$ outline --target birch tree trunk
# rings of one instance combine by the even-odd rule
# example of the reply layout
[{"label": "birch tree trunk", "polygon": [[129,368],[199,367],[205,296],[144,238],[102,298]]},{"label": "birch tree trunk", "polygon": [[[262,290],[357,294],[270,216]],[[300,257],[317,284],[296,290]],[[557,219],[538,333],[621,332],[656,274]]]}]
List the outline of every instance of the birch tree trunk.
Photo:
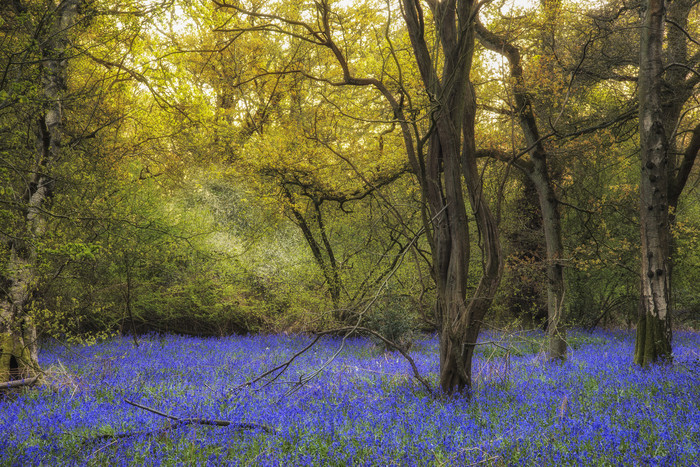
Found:
[{"label": "birch tree trunk", "polygon": [[[65,86],[69,37],[77,12],[77,0],[48,0],[46,4],[50,27],[46,28],[41,24],[36,25],[40,53],[41,80],[38,84],[41,90],[42,110],[34,125],[35,154],[24,197],[25,206],[20,235],[10,241],[10,257],[2,278],[4,285],[0,299],[0,382],[35,376],[38,370],[38,352],[36,327],[28,313],[28,305],[37,286],[37,246],[47,229],[46,211],[51,201],[54,183],[53,173],[60,158],[63,127],[62,102]],[[17,8],[23,8],[16,1]]]},{"label": "birch tree trunk", "polygon": [[669,203],[668,196],[669,180],[667,168],[668,160],[668,144],[664,123],[662,107],[663,49],[665,7],[664,0],[647,0],[644,24],[642,28],[639,76],[639,119],[641,174],[640,187],[640,209],[642,266],[641,275],[641,295],[635,352],[635,363],[645,366],[658,361],[667,361],[671,359],[670,279],[670,246]]},{"label": "birch tree trunk", "polygon": [[680,197],[688,181],[700,150],[700,123],[687,121],[690,114],[684,111],[700,84],[700,75],[695,71],[700,63],[700,55],[688,49],[692,39],[688,33],[693,10],[699,8],[694,0],[675,0],[665,5],[662,0],[648,1],[641,39],[639,90],[640,112],[640,140],[642,175],[640,186],[640,209],[642,240],[641,296],[635,353],[635,363],[645,366],[653,362],[671,360],[672,259],[676,254],[671,228]]}]

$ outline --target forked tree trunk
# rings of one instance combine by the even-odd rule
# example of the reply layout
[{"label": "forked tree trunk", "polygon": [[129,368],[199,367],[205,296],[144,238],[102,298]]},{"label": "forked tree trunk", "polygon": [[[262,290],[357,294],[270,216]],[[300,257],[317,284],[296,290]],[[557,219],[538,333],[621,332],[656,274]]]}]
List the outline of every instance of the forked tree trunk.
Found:
[{"label": "forked tree trunk", "polygon": [[64,0],[60,2],[46,1],[51,26],[44,31],[44,25],[37,25],[38,30],[43,31],[37,38],[41,52],[41,90],[44,112],[37,119],[35,127],[35,146],[34,163],[29,176],[29,183],[23,198],[26,204],[24,219],[19,223],[22,227],[9,246],[10,258],[3,276],[3,293],[0,297],[0,382],[36,376],[38,368],[38,352],[36,327],[28,313],[28,304],[37,286],[37,245],[45,233],[47,220],[45,213],[51,200],[54,181],[52,174],[61,154],[61,138],[63,130],[62,99],[66,76],[68,39],[77,11],[77,0]]},{"label": "forked tree trunk", "polygon": [[317,265],[321,271],[327,284],[329,293],[334,307],[334,317],[341,322],[345,322],[348,318],[346,310],[341,309],[340,304],[342,285],[339,268],[333,249],[328,237],[322,215],[320,202],[316,200],[312,200],[314,207],[314,215],[318,230],[320,232],[321,242],[317,240],[307,219],[301,211],[295,207],[295,200],[294,196],[287,186],[283,186],[282,189],[285,196],[289,202],[289,209],[294,217],[294,221],[301,230],[304,237],[312,253]]},{"label": "forked tree trunk", "polygon": [[670,236],[668,191],[669,183],[667,167],[668,161],[668,145],[663,119],[661,98],[663,66],[662,61],[665,9],[664,0],[647,0],[645,18],[641,33],[641,46],[639,76],[639,107],[640,156],[642,171],[640,185],[641,260],[641,298],[635,350],[635,362],[643,366],[659,361],[667,361],[671,359],[670,280],[669,270]]},{"label": "forked tree trunk", "polygon": [[[467,392],[471,385],[471,360],[483,317],[490,305],[501,277],[502,261],[496,224],[482,194],[482,184],[476,167],[474,137],[475,99],[469,77],[474,49],[474,23],[477,10],[482,3],[475,0],[401,0],[401,9],[425,96],[431,103],[430,114],[419,122],[405,116],[403,95],[399,100],[381,79],[355,77],[342,49],[332,38],[330,4],[325,1],[315,2],[318,17],[313,25],[296,20],[283,23],[299,26],[307,33],[313,31],[314,43],[329,49],[342,69],[343,79],[334,85],[371,86],[377,89],[390,105],[401,131],[408,159],[418,177],[426,209],[424,217],[433,259],[433,276],[437,287],[436,323],[440,332],[440,384],[445,393]],[[469,225],[463,190],[465,182],[482,241],[484,272],[473,298],[466,298],[470,252]],[[236,3],[226,6],[249,17],[268,17],[247,10]],[[426,24],[428,17],[423,10],[424,2],[430,9],[434,28]],[[423,133],[423,121],[430,125],[428,134]],[[402,92],[411,87],[399,86]]]},{"label": "forked tree trunk", "polygon": [[[431,55],[426,39],[425,17],[420,0],[403,0],[403,11],[417,65],[426,91],[434,102],[432,118],[433,122],[424,172],[418,171],[422,178],[422,189],[432,217],[431,242],[433,261],[433,273],[437,287],[436,319],[440,335],[440,386],[445,393],[468,393],[472,386],[471,371],[473,352],[483,319],[490,306],[501,278],[502,260],[496,223],[483,196],[483,186],[477,169],[474,136],[474,122],[476,110],[474,91],[469,78],[474,47],[474,21],[478,4],[474,0],[436,1],[428,2],[441,47],[442,71],[437,73],[438,59]],[[465,184],[482,241],[484,270],[473,297],[467,299],[467,284],[470,253],[468,220],[463,190]]]}]

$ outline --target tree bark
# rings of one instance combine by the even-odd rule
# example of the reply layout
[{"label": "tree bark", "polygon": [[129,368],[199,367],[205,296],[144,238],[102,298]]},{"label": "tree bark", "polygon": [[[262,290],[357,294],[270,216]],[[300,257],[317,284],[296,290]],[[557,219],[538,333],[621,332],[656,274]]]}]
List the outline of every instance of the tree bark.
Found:
[{"label": "tree bark", "polygon": [[[441,75],[436,74],[436,61],[430,54],[425,38],[425,22],[420,0],[403,0],[404,16],[415,57],[425,89],[433,101],[433,128],[430,137],[423,178],[423,191],[433,220],[431,242],[433,261],[433,273],[437,287],[436,320],[440,337],[440,386],[447,394],[468,392],[472,386],[471,365],[474,348],[483,319],[490,306],[501,278],[502,260],[496,223],[483,196],[483,185],[476,167],[476,155],[474,139],[475,95],[469,78],[474,44],[474,18],[478,7],[476,1],[428,1],[442,50],[443,63]],[[482,240],[484,259],[483,275],[472,298],[467,300],[467,283],[470,252],[468,219],[464,199],[462,177],[466,185],[471,205]]]},{"label": "tree bark", "polygon": [[563,257],[563,249],[560,214],[558,208],[558,204],[551,181],[547,173],[546,158],[533,157],[535,171],[530,175],[537,188],[542,215],[546,249],[547,296],[548,321],[547,326],[549,346],[548,351],[548,360],[566,360],[567,346],[565,338],[565,328],[561,322],[564,315],[565,291],[564,269],[561,262]]},{"label": "tree bark", "polygon": [[639,118],[641,177],[640,184],[640,207],[642,270],[641,275],[641,298],[635,348],[635,363],[645,366],[655,362],[671,360],[670,277],[670,239],[669,208],[668,142],[663,120],[662,99],[663,47],[665,8],[664,0],[647,0],[644,23],[642,27],[639,76]]},{"label": "tree bark", "polygon": [[[524,172],[516,178],[522,185],[522,189],[518,192],[513,211],[518,212],[522,223],[521,228],[517,226],[508,232],[508,240],[511,250],[511,275],[506,297],[506,305],[511,313],[522,322],[525,328],[534,328],[546,326],[547,318],[547,304],[545,288],[542,284],[540,270],[544,263],[546,252],[544,240],[542,233],[542,215],[538,200],[537,190],[533,182]],[[506,163],[510,160],[510,156],[504,152]]]},{"label": "tree bark", "polygon": [[529,164],[515,164],[524,171],[536,188],[540,207],[546,248],[547,300],[548,320],[547,324],[549,345],[548,356],[549,360],[565,360],[567,352],[567,344],[565,338],[565,329],[561,322],[565,306],[565,284],[562,260],[564,256],[561,228],[561,219],[558,202],[549,173],[548,154],[541,140],[531,98],[526,89],[523,74],[520,50],[506,39],[486,29],[481,23],[477,23],[477,33],[482,44],[487,48],[505,56],[509,62],[511,76],[514,80],[513,95],[518,119],[527,146],[531,147]]},{"label": "tree bark", "polygon": [[66,53],[69,45],[69,37],[77,12],[77,0],[64,0],[57,3],[52,0],[45,3],[52,26],[46,29],[41,25],[36,26],[40,33],[37,37],[41,53],[41,96],[43,103],[43,113],[36,119],[34,136],[35,144],[34,162],[24,197],[26,206],[19,235],[10,242],[10,258],[3,279],[5,286],[0,297],[0,381],[37,376],[38,360],[37,329],[28,312],[28,305],[37,287],[37,245],[46,232],[47,226],[46,211],[51,201],[54,184],[53,172],[60,157],[63,128],[62,101],[65,88],[67,61]]}]

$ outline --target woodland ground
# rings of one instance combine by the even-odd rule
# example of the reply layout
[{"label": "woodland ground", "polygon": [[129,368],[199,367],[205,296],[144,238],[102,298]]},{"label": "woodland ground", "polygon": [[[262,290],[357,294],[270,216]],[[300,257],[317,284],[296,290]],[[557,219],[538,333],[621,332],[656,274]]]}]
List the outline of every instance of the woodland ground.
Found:
[{"label": "woodland ground", "polygon": [[[298,359],[274,384],[234,390],[237,385],[284,361],[312,340],[302,336],[254,336],[208,339],[174,336],[145,336],[136,348],[131,338],[118,338],[88,346],[45,345],[40,359],[59,390],[42,389],[22,392],[0,400],[0,457],[2,465],[589,465],[700,465],[700,334],[686,331],[674,334],[674,365],[642,369],[632,364],[633,334],[625,331],[570,332],[571,357],[563,365],[550,365],[543,362],[543,336],[534,333],[512,335],[486,334],[475,359],[473,400],[432,396],[410,377],[410,367],[399,354],[386,352],[370,340],[358,338],[346,339],[343,352],[326,364],[342,343],[340,338],[325,338]],[[435,383],[437,368],[436,338],[417,340],[410,352],[421,372]],[[181,418],[220,419],[250,426],[174,425],[173,421],[127,403],[126,399]],[[290,384],[316,370],[319,376],[290,393]],[[262,424],[275,429],[267,433]]]}]

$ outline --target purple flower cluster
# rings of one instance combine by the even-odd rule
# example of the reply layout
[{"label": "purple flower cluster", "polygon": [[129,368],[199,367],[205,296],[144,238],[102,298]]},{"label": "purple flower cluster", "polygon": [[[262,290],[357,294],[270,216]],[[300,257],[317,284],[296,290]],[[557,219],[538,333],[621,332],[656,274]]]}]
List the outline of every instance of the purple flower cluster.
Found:
[{"label": "purple flower cluster", "polygon": [[[409,365],[399,354],[386,353],[365,339],[348,339],[338,357],[326,364],[342,343],[339,338],[323,338],[314,348],[296,359],[290,369],[269,386],[255,385],[235,390],[236,386],[288,359],[309,343],[309,337],[255,336],[207,339],[173,336],[147,336],[135,347],[129,338],[117,339],[84,347],[65,347],[56,343],[43,351],[42,366],[62,365],[69,370],[63,389],[41,389],[0,400],[0,465],[472,465],[692,465],[700,463],[700,333],[679,332],[674,335],[674,365],[640,369],[631,363],[634,341],[630,332],[571,333],[572,353],[564,365],[547,364],[538,350],[543,336],[534,334],[509,339],[496,334],[484,336],[484,342],[503,338],[497,351],[487,343],[479,347],[474,363],[475,386],[471,400],[430,395],[412,379]],[[272,426],[276,433],[253,427],[170,426],[170,420],[126,403],[125,398],[183,419],[193,417]],[[411,352],[421,372],[434,382],[437,378],[437,344],[435,338],[417,342]],[[299,388],[294,384],[320,368],[318,376]],[[117,438],[113,434],[133,434]]]}]

